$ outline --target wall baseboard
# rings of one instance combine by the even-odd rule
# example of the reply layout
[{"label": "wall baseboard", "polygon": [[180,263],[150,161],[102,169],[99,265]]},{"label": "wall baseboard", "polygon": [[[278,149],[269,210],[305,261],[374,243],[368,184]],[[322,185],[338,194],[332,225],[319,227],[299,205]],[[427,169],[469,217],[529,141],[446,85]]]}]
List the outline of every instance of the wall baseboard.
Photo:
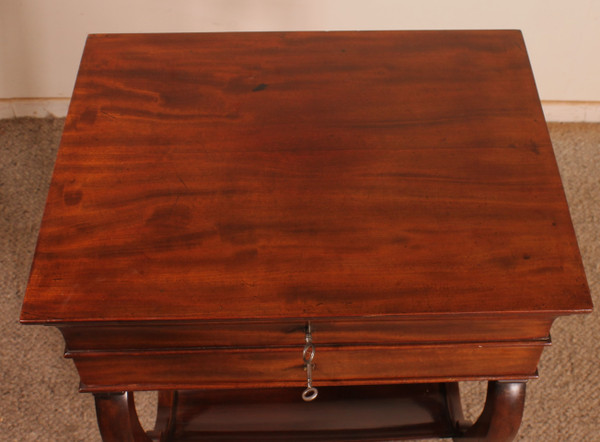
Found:
[{"label": "wall baseboard", "polygon": [[66,116],[71,98],[13,98],[15,99],[0,99],[0,119],[7,118],[33,117],[34,118],[60,118]]},{"label": "wall baseboard", "polygon": [[[0,119],[7,118],[29,117],[40,118],[54,117],[57,118],[65,117],[67,113],[70,100],[69,98],[28,98],[16,99],[0,99]],[[546,120],[549,122],[577,122],[600,123],[600,102],[564,101],[542,101],[542,105]]]},{"label": "wall baseboard", "polygon": [[585,101],[542,101],[542,106],[547,122],[577,122],[596,123],[600,122],[600,102],[596,101],[587,102]]}]

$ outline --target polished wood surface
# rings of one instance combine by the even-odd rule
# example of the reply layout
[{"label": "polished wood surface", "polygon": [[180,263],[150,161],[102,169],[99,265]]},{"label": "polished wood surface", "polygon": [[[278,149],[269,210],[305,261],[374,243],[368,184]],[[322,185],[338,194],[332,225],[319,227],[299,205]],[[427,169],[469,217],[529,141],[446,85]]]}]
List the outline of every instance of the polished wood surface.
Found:
[{"label": "polished wood surface", "polygon": [[[81,391],[94,392],[102,439],[142,441],[237,439],[340,439],[450,436],[492,441],[512,441],[522,417],[525,380],[537,377],[537,364],[556,316],[591,311],[591,300],[560,179],[521,34],[516,31],[435,31],[427,32],[340,32],[92,35],[88,37],[63,134],[20,321],[57,326],[65,337],[67,357],[73,358],[81,379]],[[490,380],[488,397],[482,417],[472,426],[463,421],[456,380]],[[134,390],[161,390],[156,428],[146,434],[139,426],[132,397]],[[312,404],[298,403],[307,379],[303,350],[309,332],[316,349],[311,379],[322,392]],[[381,406],[382,414],[357,431],[351,413]],[[243,429],[245,415],[269,421],[271,428]],[[311,419],[325,417],[326,426],[310,428]],[[274,403],[282,402],[281,416],[271,419]]]},{"label": "polished wood surface", "polygon": [[62,139],[21,318],[29,323],[173,320],[228,320],[300,318],[341,318],[503,312],[542,312],[554,315],[591,310],[591,302],[564,194],[521,34],[516,31],[455,31],[447,32],[365,32],[122,35],[91,35],[87,42]]},{"label": "polished wood surface", "polygon": [[[237,348],[202,350],[189,350],[179,348],[164,352],[138,352],[134,350],[127,352],[85,353],[73,358],[81,379],[81,391],[111,391],[144,389],[219,388],[233,388],[297,386],[299,394],[307,382],[302,362],[302,344],[292,348],[266,349],[259,348],[241,349]],[[317,366],[313,374],[316,385],[353,385],[462,380],[532,378],[537,377],[537,365],[543,349],[541,345],[522,343],[511,344],[499,343],[488,345],[476,343],[447,345],[411,345],[403,347],[379,346],[318,346],[315,359]]]},{"label": "polished wood surface", "polygon": [[480,441],[484,440],[493,441],[508,441],[513,440],[517,433],[521,423],[525,400],[526,382],[506,382],[498,381],[489,383],[484,409],[476,423],[466,430],[462,437],[466,441]]},{"label": "polished wood surface", "polygon": [[337,440],[385,440],[442,436],[448,437],[458,434],[456,425],[448,411],[446,384],[418,384],[392,387],[337,387],[321,388],[319,400],[309,404],[303,402],[294,389],[245,390],[240,392],[224,391],[180,391],[173,434],[175,440],[184,441],[243,440],[247,441],[286,440],[314,441]]},{"label": "polished wood surface", "polygon": [[104,442],[151,442],[150,438],[143,429],[140,424],[135,407],[133,392],[118,392],[116,393],[101,393],[95,395],[95,402],[98,422],[100,433]]},{"label": "polished wood surface", "polygon": [[[195,348],[244,347],[297,347],[303,340],[306,321],[290,320],[283,322],[264,322],[258,321],[189,323],[191,322],[108,325],[64,325],[59,328],[69,345],[67,356],[77,356],[80,352],[111,350],[150,349]],[[523,340],[545,342],[553,318],[542,315],[528,315],[524,321],[523,315],[471,315],[433,318],[414,316],[400,320],[386,320],[382,318],[365,318],[361,320],[310,321],[318,343],[353,344],[395,344],[471,342],[490,342]]]},{"label": "polished wood surface", "polygon": [[344,387],[326,387],[321,389],[319,401],[309,404],[301,401],[295,389],[283,388],[234,390],[186,390],[160,393],[156,427],[146,435],[139,425],[132,392],[109,394],[96,394],[96,403],[103,440],[107,442],[120,441],[144,442],[155,441],[228,441],[347,440],[394,440],[439,437],[452,437],[456,440],[500,442],[511,441],[516,435],[520,424],[524,403],[526,382],[514,381],[490,381],[484,409],[474,424],[463,420],[458,383],[424,383],[408,385]]}]

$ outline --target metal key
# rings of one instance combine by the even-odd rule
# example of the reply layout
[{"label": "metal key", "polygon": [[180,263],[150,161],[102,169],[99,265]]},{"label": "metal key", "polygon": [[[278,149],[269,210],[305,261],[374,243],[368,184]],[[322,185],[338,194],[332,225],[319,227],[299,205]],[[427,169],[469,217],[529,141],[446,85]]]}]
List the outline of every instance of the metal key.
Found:
[{"label": "metal key", "polygon": [[313,400],[318,396],[318,389],[312,386],[312,372],[316,366],[312,362],[315,356],[315,347],[312,340],[310,321],[307,325],[306,335],[305,339],[306,343],[303,350],[303,360],[307,374],[307,388],[303,391],[302,395],[302,399],[308,403]]}]

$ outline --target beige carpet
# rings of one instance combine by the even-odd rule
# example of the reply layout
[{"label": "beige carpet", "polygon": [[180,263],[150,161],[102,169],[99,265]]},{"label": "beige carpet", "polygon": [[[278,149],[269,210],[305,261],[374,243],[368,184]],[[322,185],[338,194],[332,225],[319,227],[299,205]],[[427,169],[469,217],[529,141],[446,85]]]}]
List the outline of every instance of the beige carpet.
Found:
[{"label": "beige carpet", "polygon": [[[77,392],[78,378],[72,362],[62,358],[63,344],[61,335],[52,328],[19,325],[18,318],[55,155],[64,120],[15,119],[0,121],[0,297],[0,441],[99,441],[92,397]],[[523,441],[600,441],[600,382],[598,363],[600,359],[600,325],[597,314],[559,319],[552,328],[553,346],[545,350],[539,368],[541,379],[529,382],[524,420],[517,439]],[[596,304],[600,308],[600,151],[600,124],[552,124],[550,129],[568,198],[588,278]],[[483,399],[482,383],[464,384],[466,393],[464,399],[471,414],[477,413]],[[141,419],[147,425],[152,421],[155,397],[151,392],[138,396]]]}]

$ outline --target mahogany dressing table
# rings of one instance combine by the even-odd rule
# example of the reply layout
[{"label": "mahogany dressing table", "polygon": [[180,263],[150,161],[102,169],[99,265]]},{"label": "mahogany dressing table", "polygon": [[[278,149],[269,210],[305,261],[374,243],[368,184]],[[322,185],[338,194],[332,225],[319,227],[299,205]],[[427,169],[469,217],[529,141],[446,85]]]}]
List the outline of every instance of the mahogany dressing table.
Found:
[{"label": "mahogany dressing table", "polygon": [[[591,311],[592,305],[565,197],[521,33],[517,31],[427,31],[423,32],[328,32],[92,35],[87,40],[61,142],[20,321],[59,327],[81,378],[81,391],[95,394],[100,430],[104,441],[193,440],[376,440],[441,436],[477,440],[512,440],[520,424],[527,380],[537,376],[536,367],[556,316]],[[473,426],[461,417],[458,380],[489,380],[484,412]],[[156,429],[146,432],[140,427],[132,400],[135,390],[160,390]]]}]

